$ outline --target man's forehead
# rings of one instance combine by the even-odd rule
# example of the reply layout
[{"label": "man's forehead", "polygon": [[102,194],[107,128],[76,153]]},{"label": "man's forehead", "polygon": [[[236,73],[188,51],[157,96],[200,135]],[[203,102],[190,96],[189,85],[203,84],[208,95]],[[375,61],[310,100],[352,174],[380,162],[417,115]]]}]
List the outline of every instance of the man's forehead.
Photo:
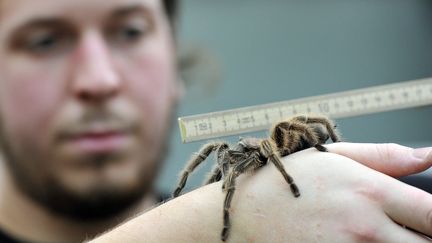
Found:
[{"label": "man's forehead", "polygon": [[160,0],[72,0],[74,1],[66,0],[0,0],[0,28],[9,28],[40,18],[56,18],[61,17],[65,18],[69,17],[78,20],[88,20],[92,18],[97,19],[122,10],[130,10],[131,8],[144,9],[148,11],[159,11],[162,9]]}]

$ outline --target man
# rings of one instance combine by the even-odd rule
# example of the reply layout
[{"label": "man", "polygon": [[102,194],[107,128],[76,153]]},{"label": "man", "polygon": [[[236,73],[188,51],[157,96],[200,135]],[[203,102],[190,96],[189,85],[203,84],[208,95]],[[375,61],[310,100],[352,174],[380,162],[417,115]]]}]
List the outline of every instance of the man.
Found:
[{"label": "man", "polygon": [[[78,242],[92,237],[155,205],[157,196],[153,189],[153,183],[166,148],[165,144],[171,117],[181,92],[181,83],[176,80],[175,46],[172,25],[169,21],[171,1],[149,0],[0,0],[0,141],[3,158],[0,180],[0,227],[4,240],[47,242]],[[233,202],[233,224],[230,239],[234,242],[287,242],[342,242],[347,241],[426,242],[422,236],[398,225],[402,224],[425,234],[432,234],[430,215],[432,198],[429,194],[415,189],[339,155],[309,150],[284,158],[285,167],[295,179],[302,193],[301,199],[293,199],[274,167],[267,166],[252,177],[239,177],[238,191]],[[221,216],[222,195],[219,183],[214,183],[158,207],[124,224],[96,240],[126,242],[134,241],[157,242],[217,242],[222,225]],[[396,145],[350,144],[336,144],[328,147],[332,151],[351,158],[392,176],[400,176],[424,170],[432,164],[430,149],[414,150]],[[411,203],[414,196],[417,203],[416,207]]]},{"label": "man", "polygon": [[[124,219],[154,204],[155,196],[151,190],[159,163],[166,151],[165,144],[172,113],[181,88],[176,76],[172,35],[160,1],[37,1],[17,1],[1,0],[1,94],[1,142],[6,174],[2,177],[2,198],[4,202],[1,227],[6,231],[20,238],[38,241],[82,240],[85,235],[93,235],[119,223]],[[20,212],[25,218],[18,216],[10,210],[9,205]],[[65,224],[70,235],[52,235],[52,231],[60,234],[65,231]],[[28,203],[17,208],[17,200]],[[55,217],[49,226],[45,223],[53,218],[53,212]],[[18,224],[23,232],[16,232]],[[46,222],[35,226],[33,222]]]}]

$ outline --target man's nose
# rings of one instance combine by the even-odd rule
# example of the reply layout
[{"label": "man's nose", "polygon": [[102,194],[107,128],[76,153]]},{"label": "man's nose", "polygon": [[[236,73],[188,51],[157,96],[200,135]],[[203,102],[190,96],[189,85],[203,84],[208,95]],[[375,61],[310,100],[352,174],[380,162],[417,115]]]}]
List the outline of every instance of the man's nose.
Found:
[{"label": "man's nose", "polygon": [[96,32],[89,31],[83,35],[79,42],[74,56],[72,68],[72,87],[75,97],[84,102],[102,102],[117,95],[121,87],[121,81],[119,75],[115,69],[110,51],[102,35]]}]

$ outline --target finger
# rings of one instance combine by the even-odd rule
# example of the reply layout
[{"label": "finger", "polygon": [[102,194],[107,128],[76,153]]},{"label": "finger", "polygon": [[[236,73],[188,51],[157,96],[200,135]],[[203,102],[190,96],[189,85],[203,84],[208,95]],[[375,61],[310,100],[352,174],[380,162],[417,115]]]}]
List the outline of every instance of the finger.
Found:
[{"label": "finger", "polygon": [[431,241],[427,239],[428,238],[424,236],[408,229],[396,224],[393,222],[389,223],[384,225],[386,225],[382,231],[381,234],[379,241],[380,242],[404,243],[408,242],[413,243],[430,243]]},{"label": "finger", "polygon": [[382,144],[364,143],[348,143],[343,142],[339,143],[335,143],[326,145],[326,148],[331,152],[348,157],[373,169],[394,177],[400,177],[420,172],[432,166],[432,147],[414,149],[409,147],[391,143]]},{"label": "finger", "polygon": [[432,195],[419,189],[395,180],[391,180],[386,186],[386,191],[384,192],[383,203],[383,209],[390,218],[397,223],[408,227],[414,230],[429,236],[432,236]]}]

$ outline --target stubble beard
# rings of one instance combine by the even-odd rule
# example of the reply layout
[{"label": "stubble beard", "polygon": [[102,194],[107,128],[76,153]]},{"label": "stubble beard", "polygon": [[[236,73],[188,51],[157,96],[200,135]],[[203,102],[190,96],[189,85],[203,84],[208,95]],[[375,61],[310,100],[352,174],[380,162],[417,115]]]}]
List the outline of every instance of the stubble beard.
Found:
[{"label": "stubble beard", "polygon": [[[75,221],[98,221],[108,219],[126,211],[139,202],[146,196],[153,193],[154,182],[158,175],[163,162],[168,154],[169,144],[169,139],[174,123],[173,117],[176,113],[176,106],[175,103],[169,116],[170,122],[167,123],[167,128],[160,145],[152,164],[150,171],[141,171],[139,182],[140,186],[126,192],[119,190],[113,190],[107,187],[95,188],[89,191],[85,194],[79,194],[67,187],[54,176],[48,174],[42,182],[28,172],[28,168],[24,166],[27,163],[44,164],[41,157],[36,152],[30,156],[22,156],[18,151],[14,150],[2,123],[2,118],[0,115],[0,152],[4,156],[6,168],[11,175],[13,182],[21,192],[31,200],[36,202],[55,214],[61,215]],[[97,155],[92,158],[99,164],[104,164],[113,159],[111,155]],[[142,163],[149,163],[149,161],[142,161]]]}]

